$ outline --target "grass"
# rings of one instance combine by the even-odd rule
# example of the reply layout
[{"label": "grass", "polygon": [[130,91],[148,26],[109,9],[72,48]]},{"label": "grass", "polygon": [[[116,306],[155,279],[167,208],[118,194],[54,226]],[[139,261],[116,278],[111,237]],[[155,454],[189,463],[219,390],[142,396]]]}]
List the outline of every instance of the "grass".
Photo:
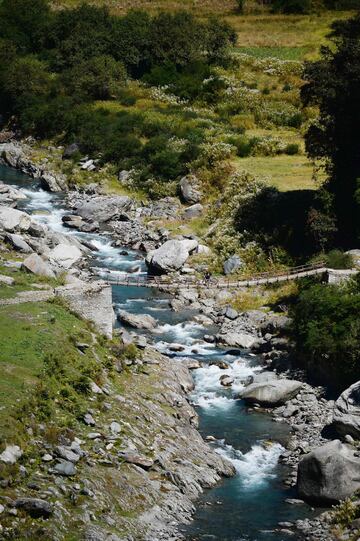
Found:
[{"label": "grass", "polygon": [[289,156],[287,155],[280,155],[272,157],[259,157],[239,158],[233,163],[238,170],[243,169],[258,177],[267,179],[269,183],[277,188],[281,191],[300,190],[310,189],[313,190],[317,188],[317,183],[312,179],[313,171],[313,166],[306,156],[302,155]]},{"label": "grass", "polygon": [[309,47],[303,46],[296,47],[286,46],[265,46],[263,47],[239,46],[234,50],[240,53],[245,54],[261,59],[271,57],[277,58],[281,60],[288,60],[299,61],[303,60],[310,51]]},{"label": "grass", "polygon": [[[82,356],[75,346],[76,341],[86,341],[91,343],[91,336],[87,323],[79,319],[65,308],[55,303],[28,303],[18,305],[4,306],[0,307],[0,363],[2,376],[0,382],[0,442],[6,440],[9,436],[14,437],[13,424],[25,419],[19,418],[19,409],[22,403],[26,404],[34,398],[34,391],[39,383],[45,384],[46,377],[43,372],[47,361],[55,351],[62,360],[57,375],[55,368],[50,375],[56,378],[49,386],[47,392],[53,384],[55,396],[70,377],[73,382],[78,378],[83,369],[91,373],[93,360],[90,348]],[[100,347],[97,353],[101,356],[103,352]]]}]

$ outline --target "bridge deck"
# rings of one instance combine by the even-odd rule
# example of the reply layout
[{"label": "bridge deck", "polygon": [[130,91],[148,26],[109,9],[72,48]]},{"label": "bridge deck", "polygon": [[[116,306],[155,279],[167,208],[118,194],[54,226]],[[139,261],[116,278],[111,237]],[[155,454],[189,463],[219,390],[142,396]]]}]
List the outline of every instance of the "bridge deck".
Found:
[{"label": "bridge deck", "polygon": [[210,288],[229,289],[279,283],[299,279],[316,275],[322,275],[327,273],[329,269],[321,263],[316,265],[306,265],[289,269],[275,273],[263,273],[247,279],[239,280],[220,278],[212,278],[208,281],[191,276],[176,278],[165,276],[156,276],[127,274],[116,280],[108,280],[108,283],[112,285],[124,286],[158,288],[166,290],[181,288],[190,289],[206,289]]}]

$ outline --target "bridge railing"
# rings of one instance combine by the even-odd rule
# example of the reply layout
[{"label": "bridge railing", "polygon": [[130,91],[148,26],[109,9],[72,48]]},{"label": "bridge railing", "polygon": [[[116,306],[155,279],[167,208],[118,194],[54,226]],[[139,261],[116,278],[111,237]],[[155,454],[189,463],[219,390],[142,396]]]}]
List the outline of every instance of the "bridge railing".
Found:
[{"label": "bridge railing", "polygon": [[108,280],[111,285],[145,287],[177,287],[182,288],[205,287],[223,287],[227,288],[254,284],[259,281],[266,283],[266,281],[272,282],[282,278],[285,279],[300,277],[308,272],[317,271],[321,272],[326,270],[325,264],[322,260],[321,262],[314,264],[303,265],[287,269],[283,269],[276,271],[262,273],[258,273],[249,277],[234,279],[218,278],[212,277],[208,280],[199,278],[195,276],[184,276],[178,279],[167,275],[158,276],[146,274],[142,275],[126,274],[115,280]]}]

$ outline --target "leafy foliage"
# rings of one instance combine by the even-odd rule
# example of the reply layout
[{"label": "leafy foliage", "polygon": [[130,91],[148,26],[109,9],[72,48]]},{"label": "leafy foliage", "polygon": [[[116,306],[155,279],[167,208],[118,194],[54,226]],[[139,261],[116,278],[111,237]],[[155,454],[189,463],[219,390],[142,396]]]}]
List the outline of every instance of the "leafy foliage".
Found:
[{"label": "leafy foliage", "polygon": [[360,324],[358,316],[360,305],[360,285],[359,274],[350,285],[340,287],[320,284],[312,286],[301,293],[294,309],[294,333],[299,355],[304,365],[314,377],[323,383],[331,383],[342,389],[360,378]]}]

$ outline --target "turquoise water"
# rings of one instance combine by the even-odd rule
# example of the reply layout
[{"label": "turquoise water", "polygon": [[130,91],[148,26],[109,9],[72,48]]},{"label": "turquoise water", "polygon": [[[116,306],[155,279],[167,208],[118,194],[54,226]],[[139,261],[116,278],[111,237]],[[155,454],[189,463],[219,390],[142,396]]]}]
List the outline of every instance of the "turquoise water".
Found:
[{"label": "turquoise water", "polygon": [[[292,521],[309,515],[310,511],[307,506],[292,506],[285,503],[285,498],[296,497],[294,490],[287,489],[282,482],[288,471],[284,466],[279,465],[278,460],[289,433],[287,425],[273,422],[270,416],[262,413],[249,413],[241,400],[236,400],[236,395],[242,387],[242,379],[262,369],[259,360],[242,350],[235,355],[227,355],[225,351],[204,342],[203,335],[216,330],[203,327],[192,320],[194,311],[171,312],[168,295],[146,288],[123,287],[113,286],[113,297],[116,310],[123,309],[135,313],[148,313],[158,320],[157,332],[147,333],[147,337],[161,352],[173,356],[179,363],[185,358],[199,359],[201,368],[193,372],[196,386],[190,398],[200,417],[200,430],[204,437],[211,435],[216,439],[211,444],[217,452],[232,461],[238,474],[233,478],[224,480],[214,489],[205,491],[198,503],[194,521],[182,529],[188,540],[243,541],[285,541],[296,538],[278,530],[278,522]],[[20,187],[29,198],[20,205],[54,230],[71,235],[85,237],[96,245],[91,264],[96,273],[101,277],[121,275],[136,263],[140,263],[140,273],[145,272],[144,262],[140,261],[138,252],[127,250],[127,254],[122,254],[122,249],[114,246],[110,237],[97,234],[80,234],[63,227],[61,217],[68,212],[64,207],[62,196],[50,194],[39,189],[37,182],[8,168],[0,167],[0,179]],[[232,389],[225,389],[220,385],[219,377],[225,373],[231,375],[235,381]],[[230,368],[225,371],[209,364],[216,359],[226,360]],[[184,349],[174,354],[168,347],[175,342]]]}]

